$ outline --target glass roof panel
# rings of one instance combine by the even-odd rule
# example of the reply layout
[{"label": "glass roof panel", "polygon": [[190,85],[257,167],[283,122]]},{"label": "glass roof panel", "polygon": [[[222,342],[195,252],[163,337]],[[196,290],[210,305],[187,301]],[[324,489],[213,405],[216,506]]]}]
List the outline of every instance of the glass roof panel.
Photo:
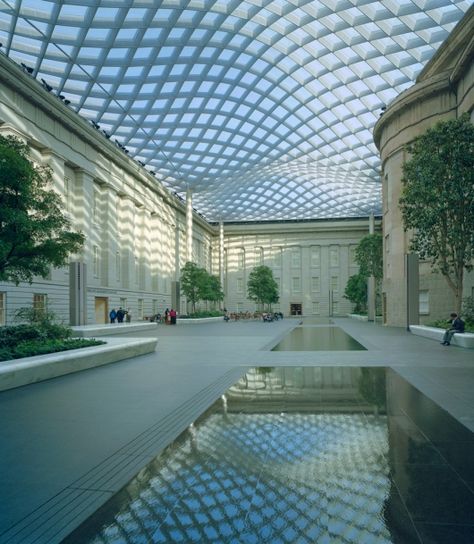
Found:
[{"label": "glass roof panel", "polygon": [[31,77],[47,82],[54,94],[60,92],[78,114],[96,123],[111,137],[128,146],[128,155],[144,162],[174,192],[183,195],[187,188],[193,189],[193,205],[206,219],[229,221],[348,217],[381,212],[380,164],[371,134],[383,106],[389,103],[400,91],[412,85],[420,71],[472,3],[465,0],[345,0],[239,1],[208,0],[137,2],[106,0],[30,0],[19,2],[0,0],[0,35],[3,53],[33,69]]}]

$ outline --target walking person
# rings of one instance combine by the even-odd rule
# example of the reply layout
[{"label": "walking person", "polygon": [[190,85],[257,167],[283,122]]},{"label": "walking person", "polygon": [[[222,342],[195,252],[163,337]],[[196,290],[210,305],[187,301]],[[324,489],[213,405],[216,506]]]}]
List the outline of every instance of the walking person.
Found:
[{"label": "walking person", "polygon": [[116,322],[117,314],[116,310],[114,308],[109,312],[110,323],[114,323]]},{"label": "walking person", "polygon": [[132,315],[130,309],[127,309],[125,312],[125,319],[127,323],[130,323],[131,321]]},{"label": "walking person", "polygon": [[448,328],[444,334],[443,338],[442,345],[449,346],[452,338],[455,333],[464,333],[465,328],[465,324],[463,320],[455,313],[451,313],[448,320],[451,324],[450,328]]},{"label": "walking person", "polygon": [[170,321],[172,325],[176,325],[177,314],[176,310],[172,309],[170,311]]},{"label": "walking person", "polygon": [[116,315],[116,316],[118,323],[123,323],[124,318],[125,314],[124,310],[120,307],[117,312]]},{"label": "walking person", "polygon": [[167,307],[164,313],[165,320],[165,324],[169,324],[169,318],[170,312],[168,308]]}]

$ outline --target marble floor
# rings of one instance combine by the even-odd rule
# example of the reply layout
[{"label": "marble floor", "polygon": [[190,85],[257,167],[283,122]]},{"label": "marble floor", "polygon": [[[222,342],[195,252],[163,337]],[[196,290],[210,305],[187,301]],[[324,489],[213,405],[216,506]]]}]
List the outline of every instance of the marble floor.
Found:
[{"label": "marble floor", "polygon": [[270,351],[299,323],[291,318],[271,323],[251,322],[200,324],[184,326],[157,326],[158,348],[155,353],[0,393],[0,413],[2,417],[2,432],[0,438],[0,485],[3,493],[0,508],[0,543],[27,543],[52,544],[59,542],[126,484],[166,446],[176,438],[251,367],[386,367],[394,371],[470,430],[474,431],[474,352],[458,347],[444,348],[434,341],[414,336],[405,330],[340,318],[333,322],[366,349],[355,351]]}]

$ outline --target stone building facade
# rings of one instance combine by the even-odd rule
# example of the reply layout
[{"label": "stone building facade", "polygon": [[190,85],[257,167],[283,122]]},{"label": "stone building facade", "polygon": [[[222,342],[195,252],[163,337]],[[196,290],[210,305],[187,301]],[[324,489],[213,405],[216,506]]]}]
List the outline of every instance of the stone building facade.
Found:
[{"label": "stone building facade", "polygon": [[279,284],[281,299],[276,308],[285,314],[326,315],[344,315],[351,311],[351,305],[343,296],[347,279],[358,270],[354,260],[354,249],[360,239],[369,232],[369,219],[303,222],[283,222],[260,224],[225,224],[223,240],[219,225],[208,224],[198,213],[192,213],[191,245],[187,241],[186,201],[164,189],[158,174],[150,173],[90,123],[80,117],[7,58],[0,54],[0,133],[14,135],[29,144],[32,162],[49,165],[52,169],[54,189],[63,197],[64,209],[74,227],[86,234],[86,243],[81,254],[71,256],[72,266],[52,270],[46,279],[36,278],[31,285],[0,283],[0,324],[12,323],[16,310],[25,306],[47,307],[66,322],[77,323],[79,319],[73,310],[79,302],[74,300],[77,276],[81,274],[84,297],[82,323],[106,323],[110,308],[129,308],[134,319],[140,319],[174,306],[182,314],[187,311],[186,301],[179,293],[179,274],[191,252],[191,260],[222,279],[226,298],[224,303],[230,311],[255,310],[256,306],[246,298],[248,275],[255,264],[268,264]]},{"label": "stone building facade", "polygon": [[[418,289],[410,291],[406,284],[409,280],[405,258],[409,254],[410,234],[404,230],[398,203],[402,187],[402,166],[407,158],[406,145],[439,121],[455,118],[468,111],[474,120],[474,9],[471,9],[420,74],[415,85],[394,100],[380,118],[374,130],[374,139],[382,158],[384,264],[383,296],[384,304],[384,322],[389,325],[406,326],[408,321],[424,323],[447,316],[453,307],[454,297],[443,277],[432,270],[429,262],[420,262],[415,274],[419,279]],[[474,295],[474,273],[466,274],[464,285],[464,297]],[[409,319],[410,305],[419,311],[412,312]]]}]

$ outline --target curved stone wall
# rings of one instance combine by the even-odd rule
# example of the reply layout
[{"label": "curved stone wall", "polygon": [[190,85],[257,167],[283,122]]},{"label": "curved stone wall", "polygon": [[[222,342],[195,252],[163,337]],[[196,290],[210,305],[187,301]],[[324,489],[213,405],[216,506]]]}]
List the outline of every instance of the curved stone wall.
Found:
[{"label": "curved stone wall", "polygon": [[[383,283],[384,321],[387,325],[406,326],[409,301],[405,257],[409,250],[410,233],[404,230],[398,203],[401,191],[402,166],[406,158],[406,145],[439,121],[457,117],[468,111],[474,118],[474,10],[472,7],[422,72],[415,85],[400,95],[381,116],[374,130],[374,140],[380,152],[382,163],[384,254],[384,279]],[[411,294],[417,298],[411,303],[418,308],[418,294],[420,302],[419,322],[428,322],[445,316],[452,308],[453,298],[445,280],[438,274],[432,273],[429,262],[421,262],[419,266],[419,293]],[[474,283],[473,274],[466,275],[464,296],[471,295]]]}]

